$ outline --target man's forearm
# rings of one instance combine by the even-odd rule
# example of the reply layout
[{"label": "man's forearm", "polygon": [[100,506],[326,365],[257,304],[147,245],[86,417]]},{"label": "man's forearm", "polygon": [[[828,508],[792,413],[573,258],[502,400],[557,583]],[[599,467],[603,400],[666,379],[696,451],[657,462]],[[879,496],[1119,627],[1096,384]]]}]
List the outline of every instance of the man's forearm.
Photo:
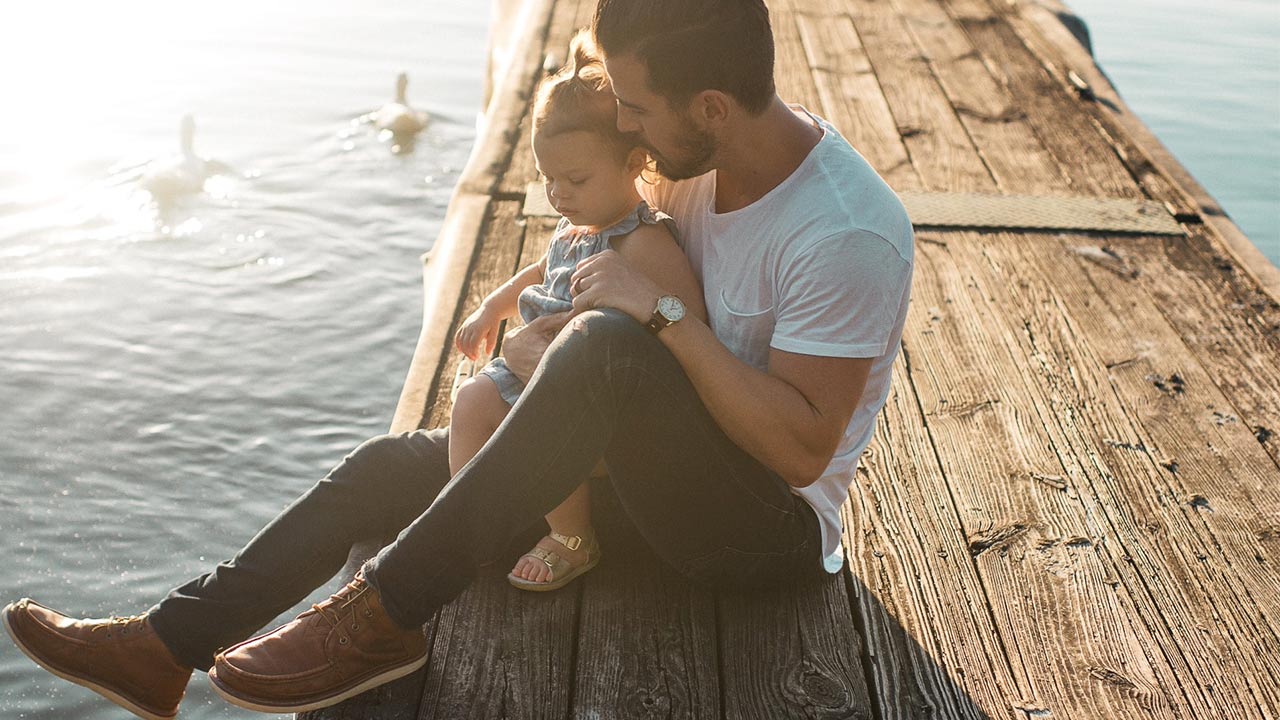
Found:
[{"label": "man's forearm", "polygon": [[719,341],[705,324],[689,318],[662,331],[659,336],[680,362],[703,402],[728,437],[759,461],[776,472],[793,487],[804,487],[816,480],[828,464],[843,434],[843,422],[834,430],[835,424],[822,418],[801,392],[783,380],[749,366],[737,358]]}]

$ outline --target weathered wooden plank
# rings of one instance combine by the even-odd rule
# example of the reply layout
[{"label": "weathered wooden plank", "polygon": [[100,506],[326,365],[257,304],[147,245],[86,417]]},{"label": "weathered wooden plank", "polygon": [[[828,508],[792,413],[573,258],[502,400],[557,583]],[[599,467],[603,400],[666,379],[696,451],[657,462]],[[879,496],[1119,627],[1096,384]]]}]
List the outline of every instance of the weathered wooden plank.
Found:
[{"label": "weathered wooden plank", "polygon": [[[1030,337],[1051,360],[1040,367],[1053,380],[1054,398],[1064,406],[1082,406],[1089,400],[1093,410],[1075,424],[1112,471],[1098,477],[1116,499],[1101,506],[1114,525],[1140,517],[1148,524],[1126,546],[1149,545],[1131,556],[1161,609],[1179,592],[1200,603],[1189,616],[1176,606],[1163,613],[1171,629],[1170,642],[1191,649],[1200,635],[1208,635],[1207,649],[1260,699],[1280,706],[1276,687],[1259,679],[1280,676],[1280,639],[1275,630],[1280,611],[1280,577],[1256,531],[1280,516],[1280,473],[1190,351],[1149,300],[1131,281],[1080,259],[1079,248],[1097,248],[1087,237],[1064,238],[1058,252],[1034,252],[1005,236],[987,246],[992,262],[1022,268],[1023,282],[1011,286],[1012,303],[1026,314]],[[1089,343],[1066,342],[1081,335],[1089,337]],[[1144,570],[1141,559],[1152,558],[1155,562]],[[1073,253],[1079,268],[1070,268]]]},{"label": "weathered wooden plank", "polygon": [[969,37],[970,42],[996,80],[1006,87],[1010,97],[1016,99],[1028,122],[1045,147],[1063,168],[1079,168],[1079,172],[1070,175],[1073,189],[1077,194],[1096,194],[1109,197],[1142,197],[1142,193],[1133,177],[1117,157],[1114,146],[1102,135],[1082,104],[1086,102],[1068,93],[1061,83],[1050,75],[1009,26],[985,0],[946,0],[946,6]]},{"label": "weathered wooden plank", "polygon": [[814,76],[809,67],[797,23],[799,19],[796,10],[797,0],[782,0],[771,4],[770,11],[775,47],[775,81],[779,96],[790,103],[798,103],[815,112],[826,115],[815,84]]},{"label": "weathered wooden plank", "polygon": [[945,478],[932,447],[910,382],[911,352],[905,347],[873,442],[863,456],[850,503],[843,508],[846,549],[853,573],[852,588],[870,650],[869,662],[880,720],[914,720],[918,718],[1004,718],[1025,720],[1024,697],[1002,645],[969,554],[968,543]]},{"label": "weathered wooden plank", "polygon": [[902,17],[887,3],[874,0],[844,0],[894,118],[900,135],[917,170],[928,167],[932,172],[920,175],[928,191],[989,191],[993,185],[990,172],[983,163],[953,108],[932,73],[927,59],[915,48]]},{"label": "weathered wooden plank", "polygon": [[483,238],[478,245],[465,281],[461,302],[451,324],[447,344],[434,381],[427,413],[424,419],[424,427],[442,427],[448,425],[452,407],[450,393],[459,362],[463,359],[453,346],[451,339],[467,316],[478,308],[485,296],[512,276],[516,269],[525,227],[517,219],[520,203],[514,200],[492,202],[485,226],[481,231]]},{"label": "weathered wooden plank", "polygon": [[[543,72],[553,72],[567,61],[568,44],[575,30],[583,25],[580,16],[585,6],[594,7],[594,3],[586,0],[556,0],[551,22],[543,47]],[[526,185],[537,177],[531,143],[532,113],[526,109],[516,129],[517,136],[515,148],[498,185],[498,191],[501,197],[509,199],[524,195]]]},{"label": "weathered wooden plank", "polygon": [[[977,139],[979,150],[983,151],[989,167],[1000,167],[1002,158],[1020,162],[1028,158],[1027,147],[992,141],[979,135],[970,126],[970,132]],[[937,35],[947,26],[946,19],[933,14],[923,5],[912,0],[896,0],[914,10],[919,23],[928,23],[927,31]],[[1059,190],[1059,179],[1052,173],[1026,173],[1018,179],[1020,185],[1034,191]],[[952,82],[947,91],[959,93],[961,84],[970,87],[983,85],[979,74],[969,70],[973,77],[966,78],[968,82]],[[956,38],[952,38],[955,50],[960,50],[960,56],[965,54],[964,45]],[[1071,176],[1090,173],[1092,169],[1071,168]],[[945,79],[950,71],[935,64],[939,76]],[[945,45],[943,38],[934,37],[933,45]],[[1032,263],[1038,257],[1033,255],[1023,259],[1023,263]],[[1050,263],[1045,267],[1060,269],[1060,263]],[[1059,123],[1071,123],[1070,117],[1061,117]],[[1078,113],[1077,123],[1088,118],[1080,118]],[[1156,628],[1155,633],[1160,635],[1160,629]],[[1010,123],[1017,127],[1021,123]],[[1109,506],[1103,505],[1103,511]]]},{"label": "weathered wooden plank", "polygon": [[[1179,524],[1176,516],[1166,523],[1148,522],[1151,533],[1160,530],[1179,540],[1171,546],[1191,545],[1190,553],[1198,562],[1193,562],[1185,554],[1179,558],[1160,557],[1158,551],[1152,570],[1165,569],[1156,576],[1162,579],[1171,573],[1178,577],[1179,585],[1154,594],[1153,600],[1158,604],[1172,593],[1201,586],[1202,580],[1212,586],[1207,589],[1201,588],[1200,595],[1211,606],[1228,607],[1225,620],[1217,613],[1196,623],[1202,627],[1220,626],[1227,637],[1218,639],[1218,645],[1225,643],[1227,648],[1210,648],[1214,655],[1237,665],[1251,655],[1249,648],[1255,644],[1274,645],[1275,637],[1268,615],[1274,616],[1274,606],[1266,600],[1275,597],[1275,584],[1271,573],[1250,573],[1252,569],[1266,567],[1261,564],[1264,554],[1259,536],[1266,537],[1268,522],[1262,519],[1277,513],[1274,497],[1264,492],[1262,500],[1247,491],[1240,497],[1240,482],[1245,487],[1274,487],[1276,478],[1272,464],[1260,458],[1249,431],[1245,427],[1223,439],[1216,430],[1236,422],[1237,414],[1245,418],[1244,424],[1257,428],[1265,426],[1261,420],[1250,421],[1248,413],[1226,409],[1214,411],[1211,406],[1224,407],[1228,399],[1220,397],[1202,396],[1184,403],[1186,407],[1210,407],[1197,418],[1164,407],[1157,409],[1138,399],[1136,412],[1110,407],[1105,417],[1126,417],[1136,425],[1140,425],[1147,439],[1127,444],[1148,448],[1148,478],[1140,487],[1121,487],[1117,492],[1125,501],[1143,507],[1146,496],[1141,491],[1146,484],[1159,485],[1161,472],[1151,479],[1149,470],[1157,461],[1155,447],[1175,452],[1182,460],[1161,460],[1165,468],[1184,468],[1180,473],[1166,473],[1176,482],[1161,495],[1167,504],[1177,506],[1180,499],[1218,497],[1223,507],[1211,517],[1203,512],[1201,520],[1220,520],[1230,527],[1200,529],[1196,523]],[[1145,321],[1124,323],[1124,329],[1105,334],[1094,323],[1097,316],[1085,316],[1082,308],[1081,316],[1093,320],[1081,334],[1088,337],[1093,345],[1116,352],[1108,364],[1120,370],[1112,372],[1127,381],[1120,396],[1127,399],[1142,398],[1143,390],[1165,395],[1152,387],[1152,379],[1164,385],[1166,379],[1151,367],[1150,356],[1157,346],[1145,339],[1167,327],[1157,312],[1145,313]],[[1082,265],[1093,268],[1094,286],[1103,281],[1114,287],[1114,305],[1101,317],[1129,319],[1137,310],[1151,307],[1146,294],[1136,287],[1115,287],[1138,275],[1151,275],[1155,282],[1168,282],[1167,266],[1150,273],[1138,272],[1131,251],[1159,241],[1127,241],[1119,243],[1086,243],[1075,259]],[[1224,353],[1230,358],[1243,357],[1252,368],[1241,367],[1238,363],[1222,376],[1230,383],[1232,378],[1244,378],[1244,383],[1274,383],[1277,369],[1273,353]],[[1073,288],[1081,273],[1061,273],[1061,259],[1045,247],[1034,253],[1024,247],[1009,265],[1023,268],[1042,264],[1048,277],[1053,277],[1056,288]],[[1267,345],[1268,336],[1245,322],[1232,329],[1233,342]],[[1175,617],[1168,621],[1173,629],[1165,642],[1172,646],[1168,651],[1175,654],[1185,647],[1192,647],[1178,627],[1191,626],[1174,612]],[[1182,360],[1176,367],[1193,367],[1199,364],[1180,343],[1166,336],[1159,347]],[[1181,307],[1187,298],[1221,298],[1221,292],[1189,291],[1185,288],[1170,297],[1169,307]],[[1260,392],[1237,392],[1253,402],[1246,406],[1256,414],[1258,401],[1276,403],[1276,392]],[[1217,573],[1212,579],[1204,579],[1203,561],[1214,557],[1232,570]],[[1276,673],[1274,668],[1248,667],[1239,674],[1245,680]],[[1144,476],[1143,472],[1124,467],[1124,458],[1110,457],[1111,463],[1124,469],[1118,474],[1121,479]],[[1253,313],[1269,309],[1274,305],[1261,291],[1256,291]],[[1236,319],[1241,313],[1228,311],[1220,302],[1212,316]],[[1189,488],[1184,480],[1195,475],[1190,461],[1198,461],[1203,473]],[[1175,374],[1181,381],[1171,397],[1184,395],[1187,370]],[[1096,286],[1075,290],[1086,305],[1096,291]],[[1127,161],[1129,154],[1124,149],[1125,137],[1108,138],[1120,148],[1119,157]],[[1102,439],[1103,455],[1125,454]],[[1139,512],[1158,517],[1163,507],[1145,508]],[[1211,386],[1208,377],[1196,377],[1196,386]],[[1247,607],[1233,624],[1230,611]],[[1010,147],[996,145],[995,153],[1009,153]],[[1140,349],[1130,343],[1134,337],[1144,338]],[[1270,512],[1250,513],[1249,508],[1269,508]],[[1219,436],[1218,442],[1203,443],[1203,438]],[[1080,168],[1070,168],[1069,175],[1084,174]],[[1143,177],[1131,162],[1125,162],[1136,175]],[[1112,512],[1115,506],[1106,502],[1103,512]],[[1151,258],[1150,252],[1137,252],[1137,256]],[[1078,369],[1071,377],[1089,375]],[[1214,483],[1224,475],[1231,480]],[[1143,536],[1139,533],[1134,542],[1140,542]],[[1267,697],[1255,690],[1255,697]],[[1158,635],[1162,634],[1158,627],[1152,630]],[[1202,260],[1201,269],[1210,264]],[[1063,241],[1049,241],[1054,246]],[[1171,398],[1161,398],[1166,405]]]},{"label": "weathered wooden plank", "polygon": [[906,147],[857,32],[849,16],[813,13],[810,4],[805,4],[806,13],[797,14],[796,21],[807,63],[814,80],[823,114],[884,178],[896,190],[919,189],[919,180],[911,167]]},{"label": "weathered wooden plank", "polygon": [[518,139],[511,160],[502,176],[498,189],[500,196],[506,199],[512,199],[523,194],[528,183],[537,179],[537,174],[531,141],[532,114],[531,110],[522,117],[517,133]]},{"label": "weathered wooden plank", "polygon": [[1071,184],[1026,122],[1026,112],[991,75],[965,33],[936,0],[893,0],[893,4],[902,15],[907,29],[914,41],[915,49],[926,60],[999,187],[1007,193],[1026,193],[1028,182],[1040,186],[1054,186],[1067,193]]},{"label": "weathered wooden plank", "polygon": [[[1070,94],[1087,101],[1079,107],[1092,115],[1101,133],[1112,142],[1119,160],[1135,178],[1148,196],[1164,202],[1176,216],[1187,217],[1201,213],[1220,230],[1229,230],[1244,239],[1231,222],[1219,223],[1215,215],[1223,215],[1223,211],[1160,144],[1146,127],[1133,115],[1089,54],[1054,13],[1070,11],[1057,0],[1043,0],[1036,3],[994,4],[993,8],[1016,33],[1049,74]],[[1080,89],[1075,82],[1085,81],[1085,89]]]},{"label": "weathered wooden plank", "polygon": [[[950,390],[972,383],[975,396],[962,403],[962,411],[929,418],[930,431],[961,508],[961,518],[1013,666],[1025,668],[1028,691],[1022,705],[1030,712],[1040,707],[1071,708],[1083,714],[1150,716],[1150,710],[1167,717],[1170,701],[1158,688],[1158,677],[1171,677],[1149,636],[1128,626],[1136,620],[1132,607],[1118,601],[1103,580],[1109,571],[1096,557],[1071,558],[1075,547],[1060,547],[1063,556],[1052,561],[1072,570],[1059,578],[1048,578],[1024,550],[1028,530],[1040,531],[1046,539],[1088,536],[1088,518],[1081,508],[1052,497],[1039,498],[1016,485],[992,493],[981,479],[989,475],[1023,479],[1061,464],[1060,458],[1035,445],[1045,430],[1027,424],[1027,418],[999,401],[1012,394],[1013,408],[1034,407],[1032,380],[1022,377],[1022,386],[1002,386],[988,378],[959,378],[941,374],[912,380],[928,390],[920,395],[923,404],[945,402],[927,380],[937,380]],[[854,16],[874,63],[883,56],[885,65],[912,52],[897,38],[863,28],[890,28],[900,21],[886,6],[854,1]],[[1140,703],[1093,695],[1097,683],[1087,668],[1129,667],[1147,684]],[[994,178],[973,171],[973,162],[947,167],[911,151],[926,187],[948,187],[957,169],[968,168],[968,181],[982,190],[994,185]],[[978,332],[962,339],[968,352],[980,352],[972,366],[986,369],[995,376],[1025,374],[999,346],[982,348],[991,341]],[[951,107],[942,89],[921,71],[902,79],[919,87],[916,93],[893,94],[885,87],[891,110],[900,118],[922,94],[934,93]],[[1006,447],[1004,462],[962,457],[961,450],[991,439]],[[946,146],[960,149],[972,139],[959,123],[939,122],[930,131],[952,135]],[[940,368],[948,367],[930,344],[923,345],[924,356]],[[1090,632],[1123,639],[1114,646],[1091,642]],[[1062,650],[1047,656],[1030,648],[1045,642]],[[1024,551],[1011,558],[1009,547]],[[1058,623],[1046,627],[1048,616]]]},{"label": "weathered wooden plank", "polygon": [[829,717],[871,720],[874,716],[862,660],[863,645],[851,613],[851,603],[842,573],[800,586],[753,593],[721,593],[718,599],[723,698],[725,718]]},{"label": "weathered wooden plank", "polygon": [[550,32],[556,0],[526,0],[515,6],[514,17],[503,21],[515,23],[510,64],[495,88],[494,98],[487,109],[476,144],[458,181],[455,197],[459,194],[473,194],[491,196],[498,192],[503,174],[511,160],[518,141],[516,134],[522,117],[526,112],[544,65],[543,40]]},{"label": "weathered wooden plank", "polygon": [[577,606],[580,589],[572,587],[552,593],[530,593],[512,588],[504,577],[510,569],[496,564],[482,570],[482,575],[456,600],[442,609],[432,648],[420,710],[419,720],[467,718],[545,718],[566,716],[569,707],[573,666],[573,640],[578,620]]},{"label": "weathered wooden plank", "polygon": [[572,714],[576,718],[663,718],[696,720],[721,717],[714,594],[693,585],[657,557],[629,523],[621,519],[622,512],[605,480],[593,481],[592,514],[605,555],[597,569],[584,576]]},{"label": "weathered wooden plank", "polygon": [[1252,431],[1257,441],[1280,466],[1280,370],[1275,359],[1280,356],[1280,306],[1249,277],[1230,261],[1220,242],[1207,228],[1191,226],[1188,239],[1169,239],[1131,244],[1110,243],[1091,259],[1118,261],[1124,270],[1136,276],[1133,283],[1145,289],[1168,322],[1175,328],[1237,412],[1240,423]]},{"label": "weathered wooden plank", "polygon": [[[845,507],[845,541],[854,574],[851,585],[870,651],[867,658],[880,718],[953,717],[1026,717],[1020,708],[1026,696],[1005,655],[972,564],[943,479],[913,400],[910,414],[887,408],[878,438],[863,459],[861,491],[852,492],[852,504]],[[857,30],[848,16],[806,2],[798,24],[827,116],[897,190],[924,187],[908,159],[907,151]],[[905,463],[883,464],[883,459],[896,455],[885,443],[885,416],[900,435],[916,438],[916,453]],[[928,494],[928,502],[891,502],[882,496],[915,492]],[[901,367],[892,402],[903,402],[903,377]],[[919,486],[933,480],[933,493]]]},{"label": "weathered wooden plank", "polygon": [[1007,309],[998,302],[997,288],[973,259],[978,237],[973,233],[925,234],[917,248],[916,301],[929,310],[928,325],[909,324],[905,338],[912,351],[912,384],[919,397],[934,446],[945,472],[969,540],[969,552],[977,566],[1012,665],[1026,673],[1025,710],[1069,717],[1189,717],[1172,671],[1144,624],[1131,596],[1142,598],[1141,590],[1117,582],[1118,572],[1109,550],[1114,539],[1097,528],[1100,507],[1061,438],[1032,368],[1035,358],[1022,351],[1006,324]]}]

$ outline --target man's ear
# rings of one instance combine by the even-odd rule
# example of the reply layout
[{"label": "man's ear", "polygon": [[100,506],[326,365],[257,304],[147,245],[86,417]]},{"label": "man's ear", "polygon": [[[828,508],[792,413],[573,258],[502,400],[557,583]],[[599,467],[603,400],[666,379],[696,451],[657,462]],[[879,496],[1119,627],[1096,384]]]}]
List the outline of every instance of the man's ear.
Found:
[{"label": "man's ear", "polygon": [[627,170],[633,177],[637,176],[644,170],[648,160],[648,153],[644,148],[636,147],[631,150],[627,156],[626,165]]},{"label": "man's ear", "polygon": [[709,127],[717,127],[726,123],[734,109],[735,101],[728,95],[721,90],[709,89],[697,93],[691,100],[691,113],[702,121]]}]

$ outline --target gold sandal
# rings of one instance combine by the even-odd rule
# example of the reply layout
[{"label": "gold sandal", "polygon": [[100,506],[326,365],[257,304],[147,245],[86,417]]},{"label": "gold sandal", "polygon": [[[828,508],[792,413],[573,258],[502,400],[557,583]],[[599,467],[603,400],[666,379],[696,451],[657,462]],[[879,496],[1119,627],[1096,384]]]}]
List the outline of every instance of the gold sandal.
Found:
[{"label": "gold sandal", "polygon": [[[579,576],[595,567],[601,557],[600,548],[593,536],[587,547],[587,560],[581,565],[576,567],[558,554],[536,546],[524,555],[533,557],[545,564],[550,571],[552,579],[545,582],[530,581],[517,576],[513,573],[508,573],[508,580],[515,588],[538,592],[554,590],[564,586]],[[581,536],[566,536],[552,531],[547,535],[570,550],[576,550],[584,544]]]}]

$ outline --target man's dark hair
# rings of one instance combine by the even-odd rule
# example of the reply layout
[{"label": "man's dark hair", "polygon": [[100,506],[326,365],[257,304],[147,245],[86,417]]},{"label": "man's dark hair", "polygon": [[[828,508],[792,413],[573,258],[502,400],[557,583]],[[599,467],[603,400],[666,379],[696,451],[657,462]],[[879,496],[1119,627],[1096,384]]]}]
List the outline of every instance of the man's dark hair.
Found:
[{"label": "man's dark hair", "polygon": [[773,73],[774,47],[768,11],[763,0],[598,0],[593,22],[593,31],[598,45],[606,56],[633,55],[647,68],[651,89],[664,97],[674,106],[682,105],[699,92],[709,89],[719,90],[733,97],[750,113],[764,112],[775,93]]}]

